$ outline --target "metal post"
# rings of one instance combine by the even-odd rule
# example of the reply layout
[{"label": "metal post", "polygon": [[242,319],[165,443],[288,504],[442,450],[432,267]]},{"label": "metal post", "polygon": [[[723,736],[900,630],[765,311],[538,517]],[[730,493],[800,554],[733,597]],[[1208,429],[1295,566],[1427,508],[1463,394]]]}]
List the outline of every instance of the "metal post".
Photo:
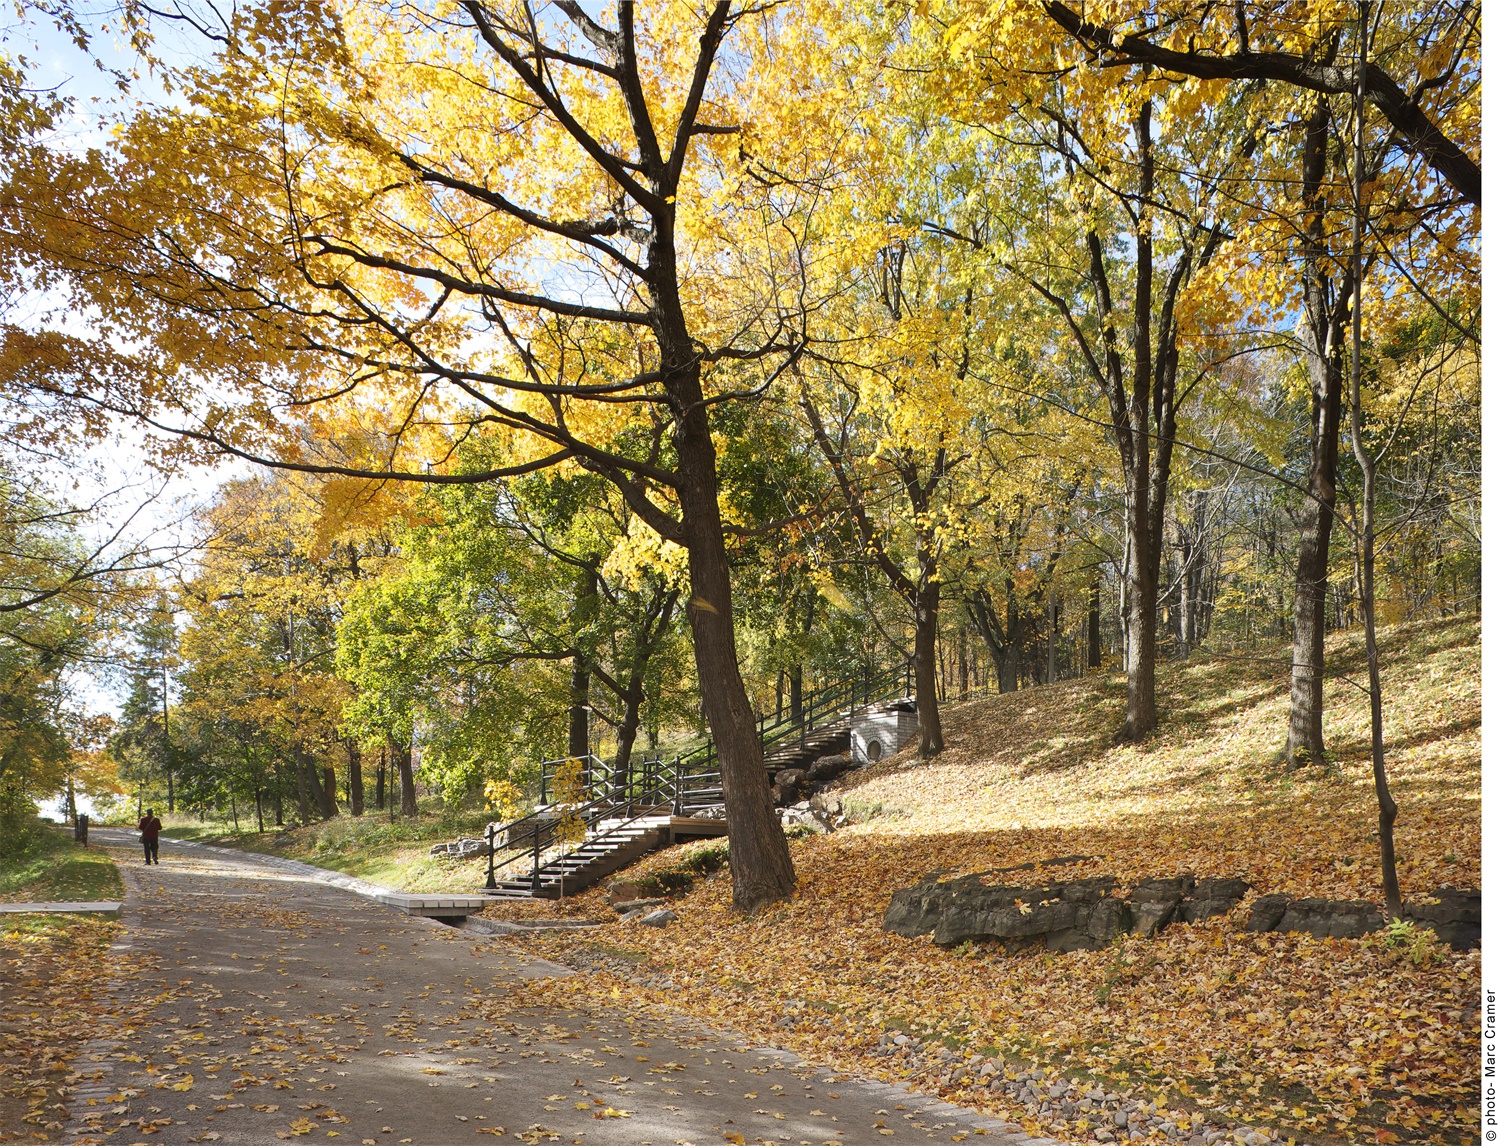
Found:
[{"label": "metal post", "polygon": [[674,760],[673,789],[673,816],[680,816],[682,812],[682,758],[679,754]]},{"label": "metal post", "polygon": [[532,894],[535,898],[540,890],[540,858],[541,844],[540,839],[541,823],[539,820],[533,827],[533,860],[532,883]]},{"label": "metal post", "polygon": [[495,874],[495,825],[492,823],[487,826],[486,835],[488,845],[487,878],[485,886],[487,890],[498,890]]}]

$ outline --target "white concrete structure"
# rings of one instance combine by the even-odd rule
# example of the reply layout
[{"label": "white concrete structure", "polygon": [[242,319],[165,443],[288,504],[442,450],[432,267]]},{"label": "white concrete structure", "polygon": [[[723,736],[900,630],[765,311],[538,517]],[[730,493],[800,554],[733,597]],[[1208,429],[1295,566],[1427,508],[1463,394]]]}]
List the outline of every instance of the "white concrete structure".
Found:
[{"label": "white concrete structure", "polygon": [[917,717],[914,700],[901,699],[871,706],[853,715],[850,728],[850,744],[851,760],[856,767],[881,760],[900,750],[917,734]]}]

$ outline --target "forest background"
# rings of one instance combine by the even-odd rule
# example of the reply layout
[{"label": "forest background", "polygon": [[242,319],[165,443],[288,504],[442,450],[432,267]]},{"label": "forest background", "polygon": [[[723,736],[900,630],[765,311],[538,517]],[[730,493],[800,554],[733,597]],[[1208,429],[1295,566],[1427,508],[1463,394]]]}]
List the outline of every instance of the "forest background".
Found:
[{"label": "forest background", "polygon": [[[114,35],[139,52],[139,73],[105,71],[122,99],[94,112],[36,81],[24,52],[0,58],[4,310],[0,373],[6,400],[3,799],[13,816],[60,792],[277,824],[343,815],[416,814],[420,798],[500,817],[535,800],[541,761],[594,754],[615,768],[713,736],[724,764],[736,902],[745,908],[789,894],[794,876],[761,765],[756,716],[797,710],[822,686],[911,666],[924,757],[943,752],[941,701],[982,688],[1014,691],[1093,671],[1126,675],[1121,740],[1149,738],[1157,724],[1156,662],[1197,650],[1283,662],[1293,704],[1280,754],[1287,769],[1323,768],[1323,640],[1332,629],[1365,626],[1373,706],[1379,712],[1377,624],[1477,611],[1480,599],[1479,15],[1473,4],[1119,3],[718,6],[588,14],[578,5],[275,3],[234,10],[24,7],[21,26],[61,29],[85,52]],[[58,475],[121,439],[142,442],[156,474],[228,459],[240,466],[195,513],[184,553],[161,550],[115,502],[72,504]],[[90,710],[80,673],[114,674],[125,700],[112,716]],[[1378,719],[1366,768],[1383,767]],[[163,51],[163,28],[194,52]]]}]

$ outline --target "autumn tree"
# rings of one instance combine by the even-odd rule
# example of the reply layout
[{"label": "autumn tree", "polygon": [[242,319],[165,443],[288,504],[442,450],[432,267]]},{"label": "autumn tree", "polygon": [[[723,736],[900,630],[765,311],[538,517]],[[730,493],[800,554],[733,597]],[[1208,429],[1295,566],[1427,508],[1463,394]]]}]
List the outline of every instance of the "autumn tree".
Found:
[{"label": "autumn tree", "polygon": [[[719,500],[717,408],[754,399],[800,351],[797,250],[811,185],[756,169],[757,143],[718,56],[729,35],[763,24],[769,38],[741,37],[734,68],[749,73],[770,44],[777,15],[720,2],[703,12],[667,9],[643,22],[629,3],[603,23],[568,2],[542,18],[528,4],[469,1],[453,13],[352,4],[243,9],[229,17],[215,64],[186,76],[191,112],[160,110],[136,119],[121,136],[109,189],[52,203],[91,226],[51,253],[57,263],[93,271],[72,281],[107,321],[140,333],[173,384],[147,391],[102,387],[91,398],[217,452],[316,471],[443,482],[493,480],[567,463],[605,477],[652,530],[686,550],[690,591],[686,605],[702,692],[725,778],[736,904],[746,909],[790,894],[795,876],[765,780],[754,720],[735,658],[734,612]],[[340,463],[304,456],[286,434],[293,417],[315,440],[332,409],[380,411],[389,447]],[[510,434],[511,459],[486,473],[448,473],[443,445],[428,453],[427,430],[481,425]],[[214,388],[200,388],[194,370],[212,365]],[[89,397],[82,382],[57,390]],[[478,147],[476,116],[489,124]]]},{"label": "autumn tree", "polygon": [[[1309,461],[1299,521],[1287,758],[1291,767],[1323,760],[1323,695],[1325,614],[1351,304],[1357,269],[1344,254],[1350,246],[1352,98],[1361,84],[1378,116],[1368,150],[1367,218],[1373,234],[1366,264],[1383,265],[1397,298],[1410,290],[1441,313],[1460,338],[1473,333],[1474,250],[1463,233],[1475,226],[1481,195],[1477,156],[1478,7],[1464,2],[1386,9],[1371,30],[1364,66],[1348,48],[1356,39],[1354,5],[1333,11],[1281,1],[1164,5],[1147,20],[1129,5],[1076,5],[1050,0],[1046,14],[1082,46],[1095,66],[1113,70],[1147,65],[1178,76],[1235,81],[1270,90],[1284,108],[1295,149],[1269,148],[1270,163],[1256,189],[1266,216],[1285,235],[1303,298],[1299,329],[1310,393]],[[1411,236],[1417,230],[1443,235],[1438,257],[1413,255]],[[1295,197],[1276,194],[1282,186],[1299,188]]]}]

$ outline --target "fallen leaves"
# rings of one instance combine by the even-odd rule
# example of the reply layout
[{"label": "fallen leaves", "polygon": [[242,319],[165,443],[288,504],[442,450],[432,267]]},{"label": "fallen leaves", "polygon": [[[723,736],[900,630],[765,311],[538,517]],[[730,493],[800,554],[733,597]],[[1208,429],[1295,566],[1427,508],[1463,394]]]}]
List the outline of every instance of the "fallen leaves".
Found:
[{"label": "fallen leaves", "polygon": [[[1473,1133],[1479,954],[1453,954],[1423,967],[1380,943],[1243,932],[1248,900],[1261,891],[1379,900],[1374,796],[1359,753],[1363,696],[1343,681],[1331,682],[1328,737],[1340,761],[1332,772],[1288,777],[1275,761],[1286,715],[1283,662],[1203,659],[1162,673],[1164,727],[1146,746],[1111,745],[1115,682],[1101,676],[950,707],[944,715],[949,751],[927,764],[906,753],[881,763],[853,794],[910,813],[793,843],[800,885],[795,899],[746,919],[731,911],[729,880],[706,880],[686,897],[691,909],[672,930],[612,936],[622,955],[549,988],[579,1005],[617,996],[623,1005],[664,1005],[780,1043],[821,1061],[906,1082],[892,1060],[866,1053],[886,1030],[906,1031],[926,1046],[998,1047],[1011,1059],[1089,1072],[1109,1089],[1144,1083],[1171,1103],[1201,1104],[1231,1125],[1269,1123],[1304,1137],[1338,1135],[1366,1143],[1380,1127],[1456,1142]],[[1244,877],[1256,890],[1235,915],[1172,928],[1152,941],[1130,937],[1107,950],[1064,955],[975,943],[967,957],[885,934],[879,926],[891,892],[934,870],[981,871],[1069,855],[1090,857],[1047,873],[1058,880],[1110,873],[1124,881],[1183,872]],[[1479,886],[1478,645],[1473,624],[1409,626],[1388,648],[1390,770],[1397,801],[1399,870],[1408,896],[1445,886]],[[949,1085],[930,1072],[915,1076],[923,1089],[1014,1118],[1018,1111],[968,1079]],[[542,932],[526,940],[526,951],[568,962],[575,937]],[[564,901],[572,913],[605,915],[600,892]],[[1338,637],[1329,651],[1335,670],[1359,650]],[[666,850],[646,859],[636,871],[675,862]]]}]

